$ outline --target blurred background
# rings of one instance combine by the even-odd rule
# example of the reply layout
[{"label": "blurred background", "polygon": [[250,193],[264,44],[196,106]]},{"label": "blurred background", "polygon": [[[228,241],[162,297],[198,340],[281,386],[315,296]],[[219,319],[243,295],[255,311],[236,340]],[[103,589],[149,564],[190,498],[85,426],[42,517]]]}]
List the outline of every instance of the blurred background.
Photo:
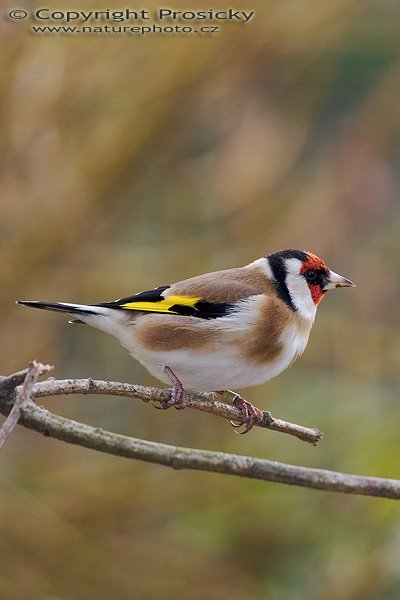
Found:
[{"label": "blurred background", "polygon": [[[326,259],[329,266],[358,283],[357,290],[337,290],[324,299],[305,355],[280,377],[243,395],[279,417],[322,429],[326,437],[317,448],[262,429],[240,437],[221,419],[192,411],[161,413],[135,400],[91,396],[45,399],[45,406],[59,414],[140,438],[250,455],[297,464],[377,476],[400,477],[399,403],[400,183],[400,12],[398,1],[296,0],[238,2],[233,8],[257,11],[250,24],[224,24],[219,36],[31,34],[29,22],[0,19],[1,303],[1,373],[6,374],[25,367],[32,358],[55,365],[54,377],[89,377],[158,385],[113,339],[88,327],[69,326],[63,316],[16,307],[17,298],[92,302],[110,300],[211,270],[243,265],[258,257],[288,247],[309,249]],[[18,429],[2,451],[0,467],[0,598],[54,600],[84,599],[197,600],[302,600],[397,600],[400,596],[400,518],[396,501],[346,496],[196,472],[180,472],[92,452]],[[176,9],[228,8],[227,4],[173,1]],[[62,9],[105,9],[93,0],[78,0]],[[3,0],[3,8],[34,9],[36,2]],[[119,0],[110,0],[106,7],[120,9]],[[141,9],[161,6],[150,0]],[[45,6],[61,8],[54,0]]]}]

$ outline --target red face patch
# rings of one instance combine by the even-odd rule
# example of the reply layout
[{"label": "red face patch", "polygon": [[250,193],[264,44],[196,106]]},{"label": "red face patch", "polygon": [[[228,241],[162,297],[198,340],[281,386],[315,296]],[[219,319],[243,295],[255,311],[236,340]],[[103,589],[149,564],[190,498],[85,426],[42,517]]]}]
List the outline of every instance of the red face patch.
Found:
[{"label": "red face patch", "polygon": [[[307,252],[308,259],[302,263],[302,266],[300,270],[300,274],[304,274],[307,270],[312,269],[318,271],[322,270],[327,272],[328,270],[323,260],[311,253]],[[318,305],[322,299],[324,295],[320,284],[307,281],[308,286],[310,290],[311,295],[315,305]]]}]

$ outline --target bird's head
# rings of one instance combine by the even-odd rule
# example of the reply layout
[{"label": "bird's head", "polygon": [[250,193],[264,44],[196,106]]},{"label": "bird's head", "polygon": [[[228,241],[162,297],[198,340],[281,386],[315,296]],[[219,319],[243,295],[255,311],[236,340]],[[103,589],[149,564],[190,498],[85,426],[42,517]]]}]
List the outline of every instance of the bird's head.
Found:
[{"label": "bird's head", "polygon": [[328,268],[323,260],[310,252],[290,249],[274,253],[267,257],[272,274],[277,284],[278,292],[284,301],[304,317],[314,319],[316,308],[322,299],[326,291],[339,287],[357,287],[351,281]]}]

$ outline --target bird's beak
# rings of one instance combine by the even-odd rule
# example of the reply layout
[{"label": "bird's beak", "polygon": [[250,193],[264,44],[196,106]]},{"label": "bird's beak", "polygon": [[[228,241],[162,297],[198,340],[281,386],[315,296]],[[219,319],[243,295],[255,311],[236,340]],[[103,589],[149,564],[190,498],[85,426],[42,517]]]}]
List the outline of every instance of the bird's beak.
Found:
[{"label": "bird's beak", "polygon": [[348,279],[338,274],[331,270],[329,270],[327,277],[327,281],[323,288],[322,287],[323,291],[327,291],[339,287],[356,287],[356,285]]}]

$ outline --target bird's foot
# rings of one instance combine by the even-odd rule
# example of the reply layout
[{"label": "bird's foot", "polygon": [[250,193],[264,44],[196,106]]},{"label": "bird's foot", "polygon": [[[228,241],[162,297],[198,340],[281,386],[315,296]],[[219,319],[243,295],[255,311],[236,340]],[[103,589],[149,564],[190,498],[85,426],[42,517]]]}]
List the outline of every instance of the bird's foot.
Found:
[{"label": "bird's foot", "polygon": [[236,433],[244,434],[248,433],[256,424],[264,423],[269,414],[267,411],[262,411],[236,393],[232,403],[240,411],[241,415],[241,421],[239,422],[233,420],[229,421],[234,428],[239,428],[244,426],[244,430]]},{"label": "bird's foot", "polygon": [[177,409],[182,409],[186,408],[188,402],[187,395],[183,387],[183,384],[170,368],[168,366],[164,367],[164,371],[172,383],[171,396],[169,400],[161,402],[158,408],[162,410],[165,410],[173,406]]}]

